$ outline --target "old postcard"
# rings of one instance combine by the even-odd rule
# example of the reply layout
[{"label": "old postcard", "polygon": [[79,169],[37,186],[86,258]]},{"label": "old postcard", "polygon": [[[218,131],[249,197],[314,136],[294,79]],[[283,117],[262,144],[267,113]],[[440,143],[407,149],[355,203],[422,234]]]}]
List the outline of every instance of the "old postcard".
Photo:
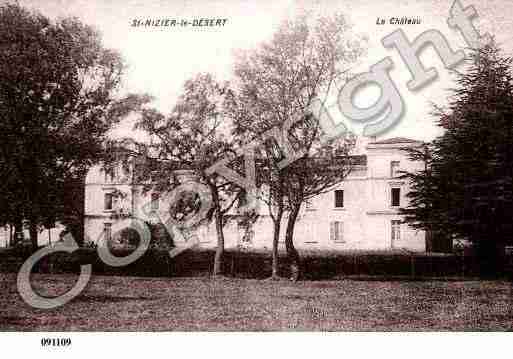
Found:
[{"label": "old postcard", "polygon": [[310,349],[301,347],[320,332],[337,332],[334,341],[348,338],[339,332],[500,332],[512,330],[513,226],[513,65],[512,60],[513,2],[502,0],[447,0],[259,1],[19,0],[0,3],[0,331],[8,343],[22,332],[30,332],[30,346],[42,352],[83,348],[82,332],[123,332],[113,338],[118,346],[141,339],[127,332],[142,332],[154,342],[183,338],[183,332],[202,332],[207,343],[216,343],[210,332],[264,332],[309,332],[283,342],[305,354]]}]

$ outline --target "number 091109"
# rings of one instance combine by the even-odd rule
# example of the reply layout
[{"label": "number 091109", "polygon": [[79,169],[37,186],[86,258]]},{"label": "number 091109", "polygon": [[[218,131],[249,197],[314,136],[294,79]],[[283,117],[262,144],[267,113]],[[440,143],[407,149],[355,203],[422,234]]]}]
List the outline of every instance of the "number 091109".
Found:
[{"label": "number 091109", "polygon": [[61,347],[70,346],[71,344],[71,338],[42,338],[41,341],[41,346]]}]

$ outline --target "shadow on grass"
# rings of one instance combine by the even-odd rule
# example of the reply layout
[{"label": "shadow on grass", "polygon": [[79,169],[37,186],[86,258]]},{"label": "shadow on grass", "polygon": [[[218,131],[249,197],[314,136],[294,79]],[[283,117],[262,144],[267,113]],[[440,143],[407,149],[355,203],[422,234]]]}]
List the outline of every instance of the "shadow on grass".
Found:
[{"label": "shadow on grass", "polygon": [[0,322],[4,325],[15,325],[28,326],[37,324],[40,322],[36,319],[28,317],[16,316],[0,316]]}]

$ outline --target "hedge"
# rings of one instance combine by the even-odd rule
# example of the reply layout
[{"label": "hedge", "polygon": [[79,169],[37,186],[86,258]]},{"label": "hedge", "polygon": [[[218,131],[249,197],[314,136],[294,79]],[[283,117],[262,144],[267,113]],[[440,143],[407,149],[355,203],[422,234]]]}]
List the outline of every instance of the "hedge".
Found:
[{"label": "hedge", "polygon": [[[408,278],[412,279],[475,276],[479,274],[479,264],[473,256],[449,255],[409,254],[385,253],[340,253],[309,252],[301,254],[305,280],[335,279],[350,277]],[[171,259],[167,250],[151,249],[136,261],[124,267],[112,267],[102,262],[94,248],[81,248],[71,254],[58,252],[44,258],[34,267],[34,272],[45,273],[78,273],[82,264],[91,264],[94,274],[105,275],[168,277],[184,277],[207,276],[211,273],[215,250],[188,250]],[[224,259],[224,270],[227,275],[244,278],[265,278],[271,275],[271,256],[269,252],[227,250]],[[16,272],[31,252],[13,249],[0,252],[0,272]],[[287,260],[282,253],[280,269],[282,275],[288,276]],[[131,249],[114,249],[111,254],[122,257],[131,254]]]}]

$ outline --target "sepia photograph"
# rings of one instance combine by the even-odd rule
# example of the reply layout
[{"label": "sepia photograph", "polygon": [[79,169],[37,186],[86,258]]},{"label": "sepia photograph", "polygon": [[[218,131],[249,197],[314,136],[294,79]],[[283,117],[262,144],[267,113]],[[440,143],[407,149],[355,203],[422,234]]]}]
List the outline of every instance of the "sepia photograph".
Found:
[{"label": "sepia photograph", "polygon": [[[37,348],[71,348],[83,332],[98,333],[133,333],[254,333],[271,332],[336,333],[340,340],[355,332],[390,333],[505,332],[513,330],[513,2],[502,0],[266,0],[255,2],[240,0],[9,0],[0,2],[0,341],[31,331]],[[295,341],[309,341],[299,334]]]}]

